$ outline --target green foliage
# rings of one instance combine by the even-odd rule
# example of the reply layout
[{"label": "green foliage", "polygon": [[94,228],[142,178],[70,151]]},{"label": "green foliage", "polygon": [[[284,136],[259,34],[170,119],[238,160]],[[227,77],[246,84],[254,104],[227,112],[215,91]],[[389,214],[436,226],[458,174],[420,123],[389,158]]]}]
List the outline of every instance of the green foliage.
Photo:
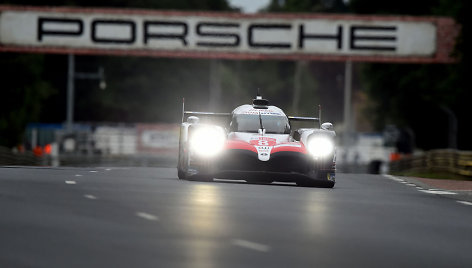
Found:
[{"label": "green foliage", "polygon": [[438,2],[445,2],[441,0],[418,0],[414,1],[406,0],[386,1],[366,0],[350,0],[349,4],[352,11],[356,13],[363,14],[377,14],[400,15],[432,15],[434,10],[438,7]]},{"label": "green foliage", "polygon": [[471,27],[465,20],[465,1],[455,0],[446,0],[394,1],[352,0],[350,4],[353,11],[357,13],[371,13],[406,15],[429,15],[452,16],[462,25],[462,34],[457,43],[455,55],[459,63],[449,65],[433,64],[428,65],[408,64],[365,64],[364,69],[364,84],[369,95],[374,101],[375,105],[369,108],[376,126],[380,131],[387,123],[392,123],[402,127],[408,127],[414,130],[418,147],[425,149],[440,148],[447,147],[448,125],[448,118],[445,109],[451,109],[458,118],[459,134],[459,149],[471,149],[470,132],[467,127],[470,113],[470,90],[467,86],[465,69],[470,63],[465,47],[467,41],[463,38]]},{"label": "green foliage", "polygon": [[[98,90],[97,81],[76,80],[75,121],[151,122],[162,121],[177,121],[181,97],[188,96],[198,103],[206,103],[208,87],[208,60],[183,60],[112,57],[94,57],[76,56],[76,72],[96,72],[99,65],[105,67],[108,86],[107,90]],[[0,56],[0,69],[2,76],[2,105],[0,109],[0,145],[13,146],[21,141],[25,127],[28,122],[65,122],[65,115],[67,57],[63,55],[27,55],[3,52]],[[138,0],[134,1],[122,0],[50,0],[46,1],[30,0],[2,0],[0,4],[43,6],[70,6],[136,8],[194,10],[231,10],[226,0]]]},{"label": "green foliage", "polygon": [[0,106],[0,145],[10,147],[16,145],[22,141],[22,134],[27,123],[38,119],[42,108],[43,108],[42,102],[56,92],[47,82],[41,80],[43,59],[43,55],[21,55],[6,53],[0,54],[0,72],[2,75],[2,84],[1,88],[2,102]]},{"label": "green foliage", "polygon": [[[471,55],[466,51],[470,27],[465,18],[469,11],[467,1],[455,0],[384,1],[364,0],[351,0],[347,7],[343,0],[272,0],[266,12],[327,12],[344,13],[349,11],[362,14],[435,15],[454,16],[462,26],[462,35],[458,42],[456,54],[460,63],[451,65],[369,64],[365,63],[363,85],[374,103],[368,115],[380,131],[385,124],[392,123],[413,128],[418,146],[425,149],[445,147],[447,138],[447,117],[441,107],[451,108],[459,119],[459,142],[462,149],[472,149],[471,131],[467,129],[469,119],[471,94],[467,79]],[[76,80],[75,120],[80,121],[147,122],[177,122],[180,117],[181,98],[185,97],[189,110],[208,110],[210,70],[209,60],[124,57],[94,57],[76,56],[76,70],[82,72],[95,72],[100,65],[104,67],[108,86],[106,90],[99,90],[97,81]],[[2,102],[0,122],[0,144],[11,146],[20,141],[26,123],[35,121],[48,122],[63,122],[65,118],[65,101],[67,61],[64,55],[40,55],[0,54],[0,68],[2,72]],[[293,96],[295,63],[288,61],[221,61],[220,68],[222,91],[221,111],[230,111],[233,107],[242,103],[249,103],[258,88],[272,103],[290,111]],[[342,102],[342,82],[335,81],[342,72],[341,65],[333,63],[310,63],[301,76],[302,96],[299,109],[301,114],[313,114],[315,104],[321,103],[325,105],[324,114],[338,113]],[[46,1],[30,0],[0,1],[3,4],[50,6],[76,6],[195,10],[231,10],[226,0],[50,0]]]},{"label": "green foliage", "polygon": [[[207,60],[172,59],[144,58],[126,58],[110,57],[103,60],[107,78],[108,86],[106,90],[91,90],[96,96],[83,98],[83,102],[78,104],[77,120],[85,120],[92,118],[97,121],[155,122],[159,121],[170,122],[177,122],[180,117],[180,111],[182,97],[186,98],[188,103],[199,104],[208,103],[208,95],[209,65]],[[96,99],[96,115],[87,114],[88,100]],[[189,106],[191,108],[202,108]]]}]

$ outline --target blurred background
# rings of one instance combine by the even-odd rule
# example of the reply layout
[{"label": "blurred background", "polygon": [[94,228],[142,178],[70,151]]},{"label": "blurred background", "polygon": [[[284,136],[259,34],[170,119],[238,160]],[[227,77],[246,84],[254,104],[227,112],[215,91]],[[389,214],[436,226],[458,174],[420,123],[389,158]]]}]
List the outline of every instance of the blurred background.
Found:
[{"label": "blurred background", "polygon": [[2,158],[0,164],[103,165],[174,166],[176,162],[182,97],[185,97],[187,110],[229,112],[236,106],[250,102],[259,87],[264,96],[291,115],[312,116],[316,114],[318,103],[323,107],[323,121],[333,122],[339,138],[338,163],[341,171],[384,173],[388,168],[388,162],[393,158],[440,149],[472,150],[472,130],[469,126],[471,93],[466,71],[470,63],[470,54],[466,50],[470,27],[465,19],[469,3],[458,0],[379,1],[369,0],[268,0],[261,1],[227,0],[141,0],[137,1],[121,0],[25,0],[5,1],[1,0],[0,4],[45,6],[104,7],[242,12],[280,12],[374,14],[453,17],[462,26],[454,56],[458,62],[454,64],[423,64],[353,63],[352,102],[352,133],[344,140],[343,103],[345,67],[344,62],[259,60],[221,60],[101,56],[75,56],[75,88],[73,132],[66,131],[66,104],[68,61],[68,55],[7,53],[0,53],[1,94],[0,117],[0,145]]}]

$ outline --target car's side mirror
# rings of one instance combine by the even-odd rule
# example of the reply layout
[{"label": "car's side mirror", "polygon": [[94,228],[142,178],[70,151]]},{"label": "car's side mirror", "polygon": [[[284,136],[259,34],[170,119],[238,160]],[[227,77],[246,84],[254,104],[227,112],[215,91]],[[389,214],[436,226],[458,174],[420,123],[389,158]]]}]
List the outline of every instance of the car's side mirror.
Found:
[{"label": "car's side mirror", "polygon": [[325,123],[324,122],[321,126],[321,129],[326,130],[330,130],[330,131],[334,130],[333,124],[328,122]]},{"label": "car's side mirror", "polygon": [[187,118],[187,122],[191,124],[197,124],[199,122],[199,118],[195,116],[191,116]]},{"label": "car's side mirror", "polygon": [[297,130],[293,132],[292,137],[295,141],[300,141],[301,137],[301,135],[299,131]]}]

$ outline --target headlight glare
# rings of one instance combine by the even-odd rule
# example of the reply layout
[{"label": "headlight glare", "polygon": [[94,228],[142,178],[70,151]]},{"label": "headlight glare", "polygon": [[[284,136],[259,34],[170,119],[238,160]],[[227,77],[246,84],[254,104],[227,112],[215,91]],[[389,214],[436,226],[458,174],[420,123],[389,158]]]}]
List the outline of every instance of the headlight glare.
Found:
[{"label": "headlight glare", "polygon": [[334,149],[334,144],[332,140],[326,137],[312,137],[308,142],[307,148],[310,153],[316,158],[320,158],[328,156],[333,153]]},{"label": "headlight glare", "polygon": [[190,147],[193,152],[200,156],[205,157],[211,157],[216,155],[222,151],[224,147],[225,141],[225,135],[224,131],[220,128],[212,126],[199,127],[192,132],[190,139]]}]

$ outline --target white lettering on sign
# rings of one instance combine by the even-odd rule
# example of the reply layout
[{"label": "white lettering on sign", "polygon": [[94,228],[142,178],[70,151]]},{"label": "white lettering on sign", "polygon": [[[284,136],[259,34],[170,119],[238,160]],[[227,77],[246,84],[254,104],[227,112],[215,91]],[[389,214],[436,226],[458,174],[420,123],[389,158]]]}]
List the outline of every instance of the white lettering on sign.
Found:
[{"label": "white lettering on sign", "polygon": [[417,57],[433,57],[437,50],[437,26],[433,21],[401,20],[375,20],[352,16],[339,16],[331,18],[325,16],[318,18],[289,16],[285,17],[267,16],[262,18],[255,16],[235,16],[235,14],[199,13],[181,13],[150,12],[139,14],[120,12],[112,12],[102,9],[95,12],[86,12],[82,9],[70,9],[60,12],[54,9],[41,8],[8,10],[8,7],[0,7],[0,45],[14,47],[69,49],[100,50],[104,49],[134,51],[160,51],[172,53],[228,53],[234,56],[241,55],[292,55],[296,56],[311,55],[352,56]]}]

